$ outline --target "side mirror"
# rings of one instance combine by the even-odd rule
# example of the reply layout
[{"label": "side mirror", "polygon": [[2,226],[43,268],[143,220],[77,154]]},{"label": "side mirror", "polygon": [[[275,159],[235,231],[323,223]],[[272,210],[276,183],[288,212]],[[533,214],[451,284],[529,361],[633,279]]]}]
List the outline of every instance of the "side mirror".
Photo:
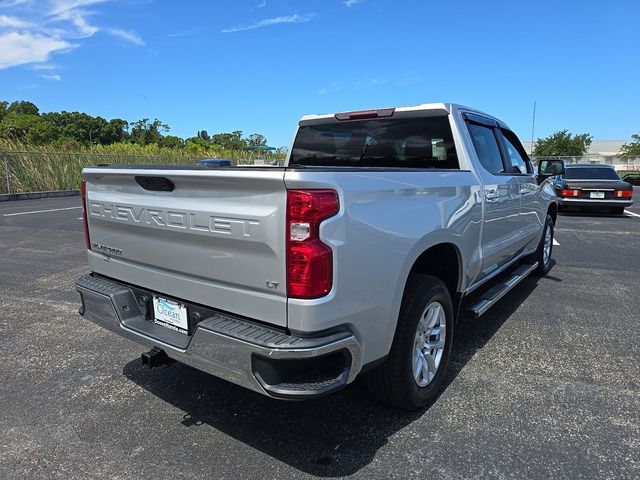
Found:
[{"label": "side mirror", "polygon": [[552,176],[561,175],[565,173],[565,164],[563,160],[541,160],[539,163],[538,176],[543,177],[548,177]]}]

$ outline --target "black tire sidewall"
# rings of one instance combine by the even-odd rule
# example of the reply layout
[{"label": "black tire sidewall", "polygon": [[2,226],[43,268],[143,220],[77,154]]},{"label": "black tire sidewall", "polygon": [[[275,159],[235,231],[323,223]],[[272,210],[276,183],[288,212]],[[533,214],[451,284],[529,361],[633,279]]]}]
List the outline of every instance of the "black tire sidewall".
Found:
[{"label": "black tire sidewall", "polygon": [[[541,276],[546,274],[551,269],[553,252],[553,241],[555,233],[554,228],[554,223],[552,217],[548,214],[547,214],[541,237],[538,245],[536,251],[527,257],[526,262],[529,263],[538,263],[538,265],[533,272],[534,275]],[[548,228],[551,228],[552,240],[549,258],[546,264],[544,262],[544,240]]]},{"label": "black tire sidewall", "polygon": [[[546,217],[545,224],[539,249],[538,261],[540,262],[541,267],[541,273],[546,273],[550,270],[551,266],[553,253],[554,227],[552,216],[548,215]],[[551,244],[550,248],[549,257],[546,263],[544,261],[544,242],[548,228],[551,230]]]},{"label": "black tire sidewall", "polygon": [[[426,276],[419,280],[422,282],[418,290],[419,298],[410,303],[409,309],[403,312],[404,325],[402,325],[397,352],[401,355],[401,371],[403,375],[401,382],[407,395],[407,399],[411,407],[418,408],[425,405],[433,398],[440,388],[445,377],[449,360],[453,338],[454,317],[451,297],[445,285],[435,277]],[[418,386],[413,377],[413,348],[417,326],[422,314],[427,306],[434,301],[440,302],[444,310],[446,321],[446,329],[445,346],[438,370],[433,380],[425,387]]]}]

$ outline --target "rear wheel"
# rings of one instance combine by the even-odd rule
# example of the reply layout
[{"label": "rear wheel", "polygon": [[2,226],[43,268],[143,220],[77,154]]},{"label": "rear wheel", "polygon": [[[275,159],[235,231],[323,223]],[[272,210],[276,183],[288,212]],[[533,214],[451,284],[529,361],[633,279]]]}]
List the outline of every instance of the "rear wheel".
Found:
[{"label": "rear wheel", "polygon": [[453,307],[448,289],[440,279],[427,275],[412,275],[408,282],[402,304],[394,339],[389,356],[384,364],[366,375],[366,380],[371,393],[380,400],[393,406],[407,410],[415,410],[427,404],[438,392],[445,377],[453,336]]}]

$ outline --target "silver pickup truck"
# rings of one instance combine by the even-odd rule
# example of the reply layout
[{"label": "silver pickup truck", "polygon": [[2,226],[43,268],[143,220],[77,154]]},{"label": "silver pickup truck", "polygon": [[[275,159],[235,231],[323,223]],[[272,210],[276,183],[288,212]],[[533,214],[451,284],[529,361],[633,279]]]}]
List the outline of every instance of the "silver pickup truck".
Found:
[{"label": "silver pickup truck", "polygon": [[314,398],[337,391],[362,374],[376,398],[409,411],[424,405],[436,394],[445,376],[456,320],[464,314],[478,317],[530,273],[543,274],[550,269],[554,226],[558,209],[555,193],[547,177],[562,174],[563,165],[549,160],[537,174],[517,137],[503,122],[489,115],[457,105],[443,103],[302,117],[284,167],[101,166],[84,168],[81,188],[88,259],[91,272],[75,282],[82,301],[80,314],[110,330],[148,347],[141,360],[150,368],[176,360],[271,397],[286,399]]}]

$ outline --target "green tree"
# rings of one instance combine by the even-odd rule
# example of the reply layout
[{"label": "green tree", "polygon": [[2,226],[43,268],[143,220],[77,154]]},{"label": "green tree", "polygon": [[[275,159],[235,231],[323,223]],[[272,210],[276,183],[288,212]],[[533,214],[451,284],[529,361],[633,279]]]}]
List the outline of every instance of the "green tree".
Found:
[{"label": "green tree", "polygon": [[198,136],[194,137],[188,138],[185,142],[185,146],[191,151],[195,153],[201,153],[211,149],[216,146]]},{"label": "green tree", "polygon": [[246,139],[246,143],[248,147],[266,147],[267,145],[267,141],[266,137],[261,134],[253,133],[255,134],[248,135],[250,136]]},{"label": "green tree", "polygon": [[146,145],[154,143],[157,144],[163,136],[163,134],[168,132],[170,127],[157,119],[152,122],[150,122],[148,118],[144,118],[133,123],[131,129],[131,138],[132,142],[142,145]]},{"label": "green tree", "polygon": [[45,113],[41,116],[47,119],[56,128],[57,134],[60,137],[74,140],[79,143],[87,145],[92,144],[102,143],[101,138],[102,131],[108,126],[108,122],[102,117],[96,117],[80,112],[69,112],[64,111],[58,112]]},{"label": "green tree", "polygon": [[582,156],[587,152],[592,142],[592,137],[589,133],[585,133],[577,135],[573,135],[566,129],[554,133],[545,138],[536,140],[534,148],[533,155],[538,157],[555,156]]},{"label": "green tree", "polygon": [[40,114],[38,107],[32,102],[22,100],[13,102],[0,101],[0,138],[34,144],[51,143],[52,149],[74,150],[93,144],[109,145],[124,142],[131,142],[144,146],[152,144],[171,149],[187,149],[195,153],[225,150],[242,150],[248,147],[259,148],[267,146],[267,139],[257,132],[244,139],[242,131],[224,132],[211,135],[205,130],[198,131],[195,137],[184,140],[178,136],[168,135],[169,126],[157,119],[150,121],[147,117],[130,124],[125,120],[116,118],[110,120],[80,112],[69,112],[65,111],[44,113]]},{"label": "green tree", "polygon": [[211,138],[211,142],[225,149],[238,150],[244,149],[247,145],[245,140],[242,137],[242,131],[234,131],[230,133],[222,133],[214,134]]},{"label": "green tree", "polygon": [[621,153],[623,157],[640,157],[640,134],[632,134],[632,143],[625,143],[621,148]]},{"label": "green tree", "polygon": [[27,101],[17,101],[10,104],[7,109],[7,113],[11,113],[27,115],[38,115],[39,111],[38,107],[34,103]]},{"label": "green tree", "polygon": [[52,124],[45,119],[37,115],[23,115],[10,113],[5,116],[0,124],[0,137],[10,140],[36,144],[49,143],[57,138],[56,131]]},{"label": "green tree", "polygon": [[128,138],[128,122],[122,119],[112,119],[100,128],[100,143],[104,145],[109,145],[114,143],[126,141]]},{"label": "green tree", "polygon": [[162,137],[158,142],[159,147],[174,148],[179,148],[184,145],[184,141],[181,137],[171,135],[167,135]]},{"label": "green tree", "polygon": [[198,131],[196,136],[208,142],[212,139],[206,130],[201,130],[203,131]]}]

